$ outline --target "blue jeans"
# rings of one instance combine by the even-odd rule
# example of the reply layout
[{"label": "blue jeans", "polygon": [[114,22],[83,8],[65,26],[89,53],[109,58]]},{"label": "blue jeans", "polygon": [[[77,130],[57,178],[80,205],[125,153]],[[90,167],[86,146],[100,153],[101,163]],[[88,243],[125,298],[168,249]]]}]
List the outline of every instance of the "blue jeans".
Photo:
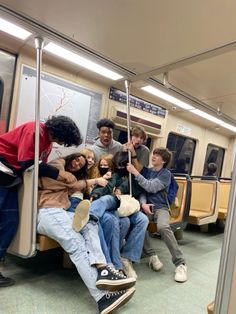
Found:
[{"label": "blue jeans", "polygon": [[69,199],[71,204],[69,208],[66,210],[69,212],[73,212],[74,214],[77,205],[81,202],[81,199],[76,197],[70,196]]},{"label": "blue jeans", "polygon": [[119,219],[116,210],[119,204],[117,198],[113,195],[105,195],[96,200],[92,202],[90,210],[90,214],[91,214],[98,219],[102,227],[104,236],[108,250],[111,262],[115,268],[120,269],[124,269],[121,261],[120,252],[120,234]]},{"label": "blue jeans", "polygon": [[[119,217],[120,236],[120,249],[121,251],[126,242],[126,240],[125,240],[129,232],[130,228],[130,221],[129,217]],[[118,217],[118,214],[117,215]]]},{"label": "blue jeans", "polygon": [[[145,234],[149,221],[147,217],[140,211],[128,217],[123,218],[123,217],[119,219],[120,223],[120,228],[121,233],[117,230],[112,233],[114,237],[114,247],[111,248],[112,252],[117,252],[119,247],[121,247],[121,253],[116,258],[120,259],[120,255],[132,261],[138,262],[140,259],[143,247],[144,240]],[[101,218],[106,210],[111,210],[117,215],[117,212],[114,211],[118,206],[116,197],[110,195],[106,195],[93,202],[92,202],[90,211],[93,215],[99,219]],[[106,233],[104,230],[104,235]]]},{"label": "blue jeans", "polygon": [[72,220],[74,214],[66,211],[61,208],[41,208],[38,213],[37,220],[37,232],[53,239],[59,243],[65,251],[69,254],[70,258],[75,265],[80,276],[89,290],[96,302],[102,298],[105,293],[96,288],[97,273],[97,269],[91,266],[97,262],[104,262],[106,261],[102,253],[99,258],[100,260],[103,256],[103,261],[99,261],[94,254],[94,248],[99,251],[100,243],[97,233],[97,224],[88,223],[81,234],[76,232],[72,229]]},{"label": "blue jeans", "polygon": [[120,252],[120,245],[119,241],[120,237],[120,233],[119,220],[114,213],[115,212],[105,212],[101,218],[100,217],[100,221],[104,235],[105,240],[108,250],[110,258],[111,263],[113,264],[116,269],[123,269],[123,266],[121,261]]},{"label": "blue jeans", "polygon": [[140,260],[142,252],[144,241],[146,231],[149,221],[146,215],[139,211],[125,218],[127,219],[128,218],[130,222],[130,229],[127,236],[126,235],[126,239],[124,239],[125,243],[122,248],[121,251],[121,256],[135,262],[137,262]]},{"label": "blue jeans", "polygon": [[92,202],[90,210],[90,214],[97,218],[98,220],[102,217],[106,210],[107,211],[113,211],[117,209],[118,205],[118,201],[116,197],[112,195],[105,195]]},{"label": "blue jeans", "polygon": [[4,257],[7,250],[16,232],[18,226],[19,220],[18,196],[17,188],[11,188],[13,189],[0,187],[0,259]]}]

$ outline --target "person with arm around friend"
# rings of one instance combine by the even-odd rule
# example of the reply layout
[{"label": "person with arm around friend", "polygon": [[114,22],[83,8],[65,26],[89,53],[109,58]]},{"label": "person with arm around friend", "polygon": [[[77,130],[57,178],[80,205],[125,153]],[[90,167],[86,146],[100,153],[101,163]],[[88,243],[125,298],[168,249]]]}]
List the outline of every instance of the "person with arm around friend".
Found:
[{"label": "person with arm around friend", "polygon": [[[4,134],[0,135],[0,161],[1,165],[0,176],[0,260],[4,260],[6,252],[17,230],[19,218],[18,197],[18,187],[22,180],[23,171],[34,164],[35,144],[34,146],[35,134],[35,122],[31,121],[21,125]],[[44,123],[40,121],[39,150],[39,158],[41,162],[39,166],[39,176],[46,176],[54,178],[64,178],[69,182],[71,179],[71,174],[66,173],[46,164],[49,155],[52,149],[52,143],[55,142],[61,145],[68,146],[78,146],[81,142],[81,134],[76,124],[69,117],[63,116],[53,116]],[[0,287],[5,287],[14,284],[14,280],[3,276],[0,271]]]},{"label": "person with arm around friend", "polygon": [[[124,276],[116,270],[108,265],[101,248],[98,233],[98,224],[93,220],[86,220],[79,224],[74,224],[74,219],[75,213],[68,210],[70,205],[69,198],[69,194],[74,191],[81,191],[94,179],[86,180],[81,180],[81,176],[87,165],[86,157],[79,153],[75,153],[63,158],[51,162],[61,170],[70,171],[74,176],[74,181],[68,184],[65,180],[55,180],[51,178],[44,177],[40,178],[39,185],[37,228],[38,233],[45,235],[57,241],[68,254],[70,258],[95,301],[97,302],[99,313],[106,314],[111,312],[127,302],[133,295],[135,291],[134,285],[136,280]],[[80,202],[76,209],[78,211],[84,211],[89,215],[90,202],[85,200]]]}]

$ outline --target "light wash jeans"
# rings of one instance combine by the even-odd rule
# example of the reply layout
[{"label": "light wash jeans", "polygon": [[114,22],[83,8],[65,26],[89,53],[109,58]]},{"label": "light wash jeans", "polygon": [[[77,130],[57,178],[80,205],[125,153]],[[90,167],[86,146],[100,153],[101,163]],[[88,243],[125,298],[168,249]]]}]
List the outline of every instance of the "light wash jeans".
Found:
[{"label": "light wash jeans", "polygon": [[99,290],[96,288],[97,272],[97,268],[90,266],[96,263],[106,263],[105,258],[101,250],[98,235],[98,228],[97,224],[89,223],[83,229],[82,233],[75,232],[72,228],[72,220],[75,213],[68,212],[61,208],[42,208],[38,210],[37,223],[37,232],[53,239],[59,243],[65,251],[69,254],[70,258],[75,265],[79,274],[96,302],[102,298],[105,294],[104,291]]},{"label": "light wash jeans", "polygon": [[[98,221],[98,233],[102,250],[108,264],[112,264],[112,263],[109,251],[104,234],[101,224]],[[69,198],[71,205],[67,210],[68,212],[72,212],[74,213],[77,206],[82,200],[79,198],[70,196]],[[109,226],[110,224],[112,229],[113,227],[112,222],[106,221],[106,222]],[[112,231],[108,232],[111,233],[111,232]]]},{"label": "light wash jeans", "polygon": [[118,202],[116,197],[112,195],[105,195],[103,196],[102,196],[98,199],[95,200],[91,203],[90,214],[96,217],[99,221],[101,217],[102,217],[106,210],[107,211],[112,211],[116,210],[118,206]]},{"label": "light wash jeans", "polygon": [[[172,257],[172,261],[175,266],[179,266],[181,264],[185,264],[186,262],[184,257],[183,254],[179,248],[177,241],[172,230],[171,229],[169,224],[170,218],[169,210],[165,208],[160,208],[162,209],[157,209],[154,213],[154,221],[156,222],[158,231],[161,235],[161,236],[169,250]],[[145,255],[149,256],[156,255],[156,251],[152,248],[150,240],[150,237],[148,232],[146,232],[143,251]]]}]

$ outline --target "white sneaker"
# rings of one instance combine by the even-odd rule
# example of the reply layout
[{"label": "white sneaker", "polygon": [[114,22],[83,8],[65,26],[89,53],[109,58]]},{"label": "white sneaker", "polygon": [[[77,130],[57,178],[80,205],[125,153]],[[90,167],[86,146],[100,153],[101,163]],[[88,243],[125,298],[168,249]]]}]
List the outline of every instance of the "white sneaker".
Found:
[{"label": "white sneaker", "polygon": [[157,255],[154,255],[150,257],[149,262],[149,267],[154,271],[159,271],[163,266],[163,264],[159,259]]},{"label": "white sneaker", "polygon": [[174,276],[175,281],[179,282],[183,282],[187,281],[187,266],[184,264],[182,264],[177,267],[176,266],[175,273],[175,278]]},{"label": "white sneaker", "polygon": [[123,266],[123,270],[125,274],[128,278],[133,278],[137,279],[138,276],[137,275],[134,269],[133,268],[132,262],[129,260],[125,258],[121,258]]}]

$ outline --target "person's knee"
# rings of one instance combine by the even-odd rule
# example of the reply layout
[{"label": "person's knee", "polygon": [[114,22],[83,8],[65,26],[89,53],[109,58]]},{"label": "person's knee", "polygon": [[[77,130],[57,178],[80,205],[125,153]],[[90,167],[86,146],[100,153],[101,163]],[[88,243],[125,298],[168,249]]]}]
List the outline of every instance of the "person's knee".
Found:
[{"label": "person's knee", "polygon": [[116,225],[116,222],[111,215],[106,215],[100,219],[100,222],[103,230],[107,230],[111,231],[115,229],[117,229],[116,226],[117,224],[119,227],[118,222]]},{"label": "person's knee", "polygon": [[136,220],[136,224],[144,228],[147,228],[149,221],[148,217],[145,215],[141,213],[139,214],[141,215],[138,215]]},{"label": "person's knee", "polygon": [[170,228],[169,224],[163,223],[157,223],[157,229],[160,234],[167,233],[165,232],[169,232]]},{"label": "person's knee", "polygon": [[128,217],[124,217],[119,220],[120,229],[127,229],[127,231],[130,227],[130,221]]}]

